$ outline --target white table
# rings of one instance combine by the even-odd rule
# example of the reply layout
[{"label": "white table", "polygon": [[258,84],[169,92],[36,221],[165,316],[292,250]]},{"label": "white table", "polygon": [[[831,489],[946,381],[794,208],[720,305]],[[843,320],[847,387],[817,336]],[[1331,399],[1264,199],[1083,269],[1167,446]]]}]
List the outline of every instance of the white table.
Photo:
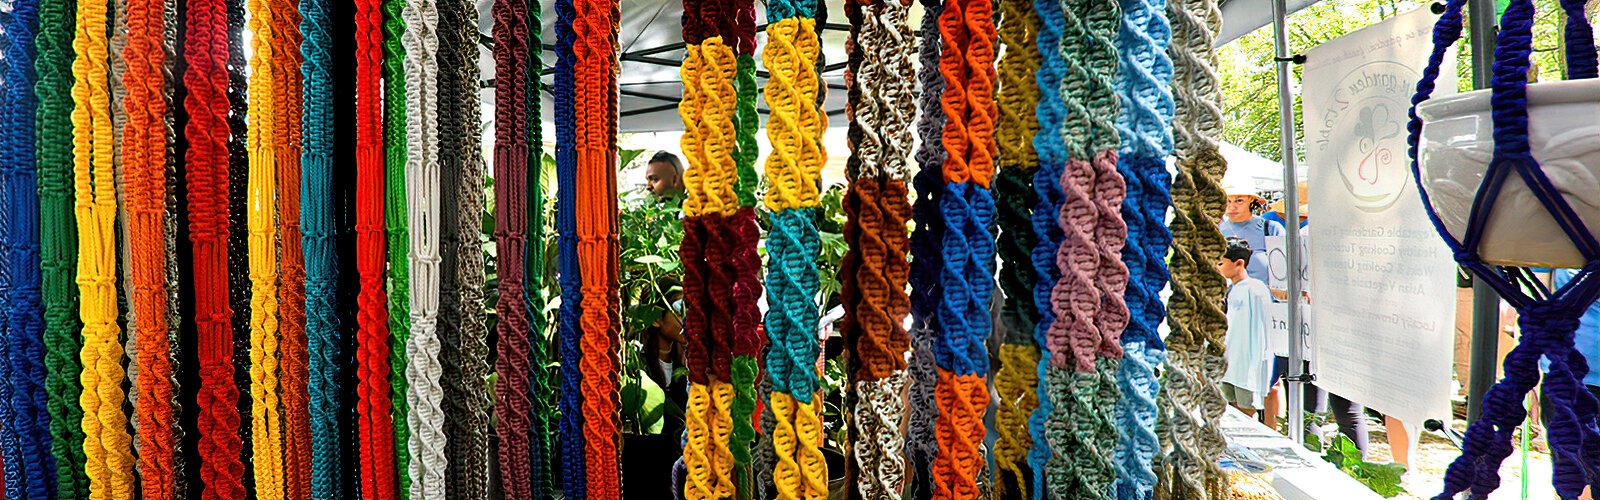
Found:
[{"label": "white table", "polygon": [[1220,425],[1230,444],[1249,449],[1274,466],[1272,486],[1287,500],[1382,500],[1382,497],[1317,455],[1230,406]]}]

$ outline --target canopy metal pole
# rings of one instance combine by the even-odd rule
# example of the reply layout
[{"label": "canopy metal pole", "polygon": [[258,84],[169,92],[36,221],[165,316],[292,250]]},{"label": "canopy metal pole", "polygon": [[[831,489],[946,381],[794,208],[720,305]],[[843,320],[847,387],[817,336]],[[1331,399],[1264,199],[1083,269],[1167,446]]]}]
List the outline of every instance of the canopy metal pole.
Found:
[{"label": "canopy metal pole", "polygon": [[[1472,317],[1467,407],[1469,423],[1477,420],[1482,412],[1483,397],[1495,381],[1498,357],[1499,299],[1497,292],[1481,279],[1473,279]],[[1490,88],[1497,26],[1495,0],[1470,0],[1469,7],[1470,41],[1474,88],[1479,89]]]},{"label": "canopy metal pole", "polygon": [[1283,169],[1286,245],[1285,252],[1288,270],[1287,283],[1287,316],[1289,332],[1289,364],[1285,380],[1289,420],[1288,425],[1289,436],[1296,444],[1304,442],[1304,382],[1310,381],[1303,368],[1304,363],[1300,305],[1302,293],[1299,233],[1299,202],[1298,198],[1293,99],[1290,88],[1290,65],[1295,59],[1289,56],[1286,29],[1286,0],[1272,0],[1277,87],[1280,118],[1280,140]]}]

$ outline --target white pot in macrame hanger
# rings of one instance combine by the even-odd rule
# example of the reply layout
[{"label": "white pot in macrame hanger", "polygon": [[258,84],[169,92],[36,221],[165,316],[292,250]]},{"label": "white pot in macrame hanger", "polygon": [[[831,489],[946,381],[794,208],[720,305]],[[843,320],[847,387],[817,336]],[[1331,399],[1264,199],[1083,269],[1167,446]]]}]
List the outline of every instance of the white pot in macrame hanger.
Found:
[{"label": "white pot in macrame hanger", "polygon": [[[1600,229],[1600,80],[1591,79],[1528,84],[1529,147],[1550,180],[1590,230]],[[1418,152],[1421,178],[1446,229],[1458,240],[1464,238],[1473,201],[1492,156],[1494,144],[1489,89],[1431,99],[1416,108],[1424,123]],[[1478,251],[1483,261],[1495,265],[1577,268],[1585,263],[1581,254],[1521,177],[1513,173],[1506,179],[1490,215]]]}]

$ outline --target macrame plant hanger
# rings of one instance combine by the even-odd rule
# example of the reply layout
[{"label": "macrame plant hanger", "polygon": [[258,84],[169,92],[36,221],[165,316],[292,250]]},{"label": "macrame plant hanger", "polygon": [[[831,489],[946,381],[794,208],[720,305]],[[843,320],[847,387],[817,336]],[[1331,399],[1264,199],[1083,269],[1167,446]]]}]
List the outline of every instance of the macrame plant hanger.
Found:
[{"label": "macrame plant hanger", "polygon": [[[1557,462],[1552,480],[1561,498],[1577,498],[1586,485],[1600,483],[1600,432],[1596,426],[1597,402],[1578,382],[1590,366],[1573,345],[1573,333],[1583,312],[1600,294],[1600,245],[1530,152],[1526,76],[1530,62],[1534,6],[1532,0],[1513,0],[1506,8],[1496,49],[1490,105],[1493,112],[1493,155],[1472,203],[1464,235],[1460,239],[1447,230],[1422,182],[1417,183],[1429,218],[1461,263],[1490,285],[1519,311],[1523,340],[1504,360],[1505,377],[1485,394],[1483,417],[1469,426],[1461,455],[1447,468],[1444,489],[1435,499],[1446,500],[1465,490],[1474,498],[1485,498],[1500,485],[1499,466],[1512,451],[1512,434],[1529,415],[1522,405],[1523,397],[1539,383],[1538,362],[1541,356],[1551,362],[1544,379],[1545,391],[1555,408],[1549,435],[1553,450],[1569,459]],[[1550,290],[1518,269],[1486,263],[1478,252],[1498,195],[1513,173],[1521,179],[1587,261],[1576,277],[1560,289]],[[1414,177],[1423,178],[1418,153],[1423,123],[1415,107],[1431,98],[1447,50],[1461,37],[1463,0],[1449,0],[1433,31],[1434,48],[1412,102],[1408,140]],[[1565,32],[1570,77],[1574,79],[1593,79],[1598,73],[1592,30],[1584,14],[1582,0],[1562,0],[1561,5],[1569,17]]]}]

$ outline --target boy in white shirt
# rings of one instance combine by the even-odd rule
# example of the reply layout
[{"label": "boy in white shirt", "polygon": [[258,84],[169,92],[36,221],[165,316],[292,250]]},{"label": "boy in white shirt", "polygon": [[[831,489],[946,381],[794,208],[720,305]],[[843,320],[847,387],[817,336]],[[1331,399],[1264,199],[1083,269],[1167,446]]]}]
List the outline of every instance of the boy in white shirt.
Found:
[{"label": "boy in white shirt", "polygon": [[1249,243],[1243,239],[1228,239],[1226,251],[1217,264],[1219,272],[1230,281],[1227,298],[1228,329],[1226,335],[1228,365],[1221,382],[1229,401],[1247,415],[1254,416],[1263,406],[1263,399],[1270,390],[1273,357],[1268,344],[1270,291],[1266,284],[1250,276],[1248,268],[1252,253]]}]

